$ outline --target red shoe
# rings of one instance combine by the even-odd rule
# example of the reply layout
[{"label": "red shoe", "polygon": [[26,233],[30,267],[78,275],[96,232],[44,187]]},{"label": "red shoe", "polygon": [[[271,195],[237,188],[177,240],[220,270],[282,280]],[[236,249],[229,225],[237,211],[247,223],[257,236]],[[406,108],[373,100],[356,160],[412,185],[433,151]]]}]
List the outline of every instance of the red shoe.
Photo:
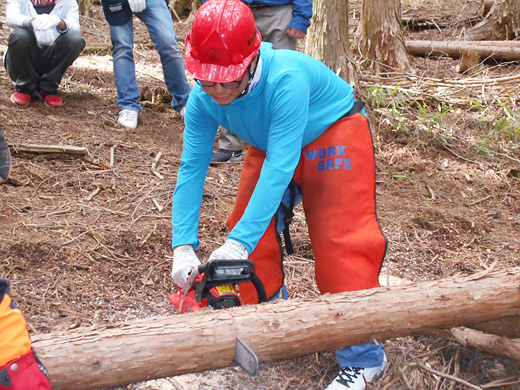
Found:
[{"label": "red shoe", "polygon": [[63,104],[63,102],[60,96],[56,94],[54,95],[49,94],[44,96],[44,101],[46,105],[54,107],[62,106]]},{"label": "red shoe", "polygon": [[24,106],[30,105],[29,104],[31,100],[31,96],[29,94],[21,92],[17,90],[11,96],[11,101],[16,104]]}]

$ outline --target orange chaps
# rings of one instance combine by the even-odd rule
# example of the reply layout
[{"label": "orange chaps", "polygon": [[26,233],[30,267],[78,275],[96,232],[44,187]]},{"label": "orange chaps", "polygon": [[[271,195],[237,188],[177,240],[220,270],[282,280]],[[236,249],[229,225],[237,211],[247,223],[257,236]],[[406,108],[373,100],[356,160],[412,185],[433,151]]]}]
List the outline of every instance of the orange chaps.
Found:
[{"label": "orange chaps", "polygon": [[29,334],[27,330],[27,325],[21,312],[11,300],[9,293],[9,283],[7,279],[0,278],[0,390],[52,390],[47,371],[37,357],[31,346],[31,342]]},{"label": "orange chaps", "polygon": [[[378,277],[386,250],[387,242],[377,221],[375,194],[375,164],[373,143],[368,121],[362,114],[357,113],[349,117],[338,120],[317,139],[302,149],[300,161],[295,171],[294,180],[301,190],[304,211],[315,258],[315,272],[317,284],[321,293],[334,293],[379,287]],[[282,250],[280,238],[276,231],[276,215],[249,258],[255,263],[255,271],[264,284],[268,298],[274,296],[283,285]],[[251,145],[243,166],[235,206],[227,222],[231,230],[243,214],[256,185],[266,154]],[[251,283],[244,283],[240,288],[241,296],[245,303],[257,303],[255,290]]]},{"label": "orange chaps", "polygon": [[31,348],[31,343],[24,318],[21,312],[12,302],[9,293],[8,282],[4,279],[0,279],[0,367],[14,359],[28,352]]}]

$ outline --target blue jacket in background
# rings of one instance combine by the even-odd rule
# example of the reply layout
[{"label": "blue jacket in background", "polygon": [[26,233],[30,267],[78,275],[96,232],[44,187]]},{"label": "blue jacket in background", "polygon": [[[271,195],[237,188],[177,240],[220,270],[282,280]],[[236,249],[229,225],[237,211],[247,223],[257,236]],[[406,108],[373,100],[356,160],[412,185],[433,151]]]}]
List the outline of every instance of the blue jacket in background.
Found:
[{"label": "blue jacket in background", "polygon": [[[293,19],[287,28],[293,28],[301,31],[307,33],[307,30],[311,23],[310,20],[312,16],[313,12],[312,7],[312,0],[241,0],[248,5],[252,4],[257,5],[273,6],[277,6],[289,4],[294,4]],[[208,0],[203,0],[203,3],[207,1]]]}]

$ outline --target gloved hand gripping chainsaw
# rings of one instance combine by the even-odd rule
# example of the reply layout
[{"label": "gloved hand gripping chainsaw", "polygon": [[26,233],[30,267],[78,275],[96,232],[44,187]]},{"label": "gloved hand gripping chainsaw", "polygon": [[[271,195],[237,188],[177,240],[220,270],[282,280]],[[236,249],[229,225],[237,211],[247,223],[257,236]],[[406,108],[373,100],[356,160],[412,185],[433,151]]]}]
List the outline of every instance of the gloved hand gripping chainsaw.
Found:
[{"label": "gloved hand gripping chainsaw", "polygon": [[266,301],[266,295],[264,287],[260,279],[254,272],[254,263],[250,260],[219,260],[215,259],[199,265],[192,269],[188,280],[184,286],[178,293],[170,295],[170,300],[178,312],[184,313],[201,311],[200,309],[208,306],[214,309],[223,309],[243,305],[236,286],[241,283],[251,281],[256,288],[260,303]]}]

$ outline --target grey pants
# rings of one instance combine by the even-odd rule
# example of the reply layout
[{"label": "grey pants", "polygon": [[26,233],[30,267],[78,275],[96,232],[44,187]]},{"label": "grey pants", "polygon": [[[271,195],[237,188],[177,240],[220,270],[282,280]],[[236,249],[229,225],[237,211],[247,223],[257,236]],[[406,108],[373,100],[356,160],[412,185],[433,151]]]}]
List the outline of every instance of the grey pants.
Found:
[{"label": "grey pants", "polygon": [[[286,32],[288,26],[292,20],[292,13],[294,6],[291,4],[269,7],[252,10],[256,21],[256,25],[262,36],[263,41],[271,42],[274,49],[287,49],[296,50],[297,44],[297,40],[289,37]],[[221,126],[219,130],[219,148],[229,150],[242,150],[242,142],[238,136]]]},{"label": "grey pants", "polygon": [[60,82],[65,72],[78,56],[85,46],[85,42],[78,31],[70,30],[60,35],[52,46],[38,47],[34,32],[25,27],[16,27],[9,36],[8,49],[5,58],[5,67],[8,75],[18,89],[25,93],[30,93],[37,88],[39,88],[49,94],[56,94]]}]

